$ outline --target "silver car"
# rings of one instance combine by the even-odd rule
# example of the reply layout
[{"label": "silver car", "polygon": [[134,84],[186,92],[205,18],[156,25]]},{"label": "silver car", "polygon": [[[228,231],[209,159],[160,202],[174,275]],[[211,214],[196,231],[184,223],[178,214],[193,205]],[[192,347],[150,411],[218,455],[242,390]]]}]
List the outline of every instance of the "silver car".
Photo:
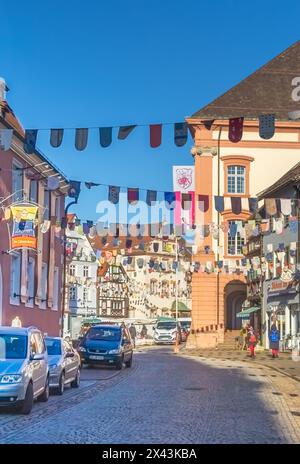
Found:
[{"label": "silver car", "polygon": [[15,408],[23,414],[29,414],[32,408],[34,399],[46,402],[49,397],[49,372],[47,352],[43,336],[41,332],[35,327],[24,328],[10,327],[2,327],[0,329],[0,406]]},{"label": "silver car", "polygon": [[57,394],[62,395],[64,391],[65,385],[70,384],[74,388],[78,388],[80,384],[80,370],[81,364],[80,357],[76,350],[72,346],[72,345],[65,340],[59,337],[47,337],[45,338],[47,349],[50,374],[50,388]]}]

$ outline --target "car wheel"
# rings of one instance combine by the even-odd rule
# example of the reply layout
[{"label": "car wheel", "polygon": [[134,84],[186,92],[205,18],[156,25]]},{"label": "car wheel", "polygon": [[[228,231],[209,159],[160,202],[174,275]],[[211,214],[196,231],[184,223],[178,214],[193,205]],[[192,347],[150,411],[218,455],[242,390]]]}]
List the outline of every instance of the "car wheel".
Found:
[{"label": "car wheel", "polygon": [[33,394],[33,386],[31,382],[30,382],[27,388],[26,392],[25,397],[20,408],[19,407],[19,412],[22,414],[27,415],[31,412],[33,405],[33,399],[34,401]]},{"label": "car wheel", "polygon": [[47,402],[49,398],[49,377],[47,377],[45,388],[43,393],[38,397],[38,401],[43,402]]},{"label": "car wheel", "polygon": [[59,386],[55,389],[55,393],[58,395],[63,395],[65,387],[65,376],[64,372],[62,372],[59,381]]},{"label": "car wheel", "polygon": [[77,373],[75,378],[71,383],[71,387],[74,388],[79,388],[80,384],[80,370],[78,367]]},{"label": "car wheel", "polygon": [[117,370],[122,370],[123,364],[123,356],[120,361],[117,362],[116,367]]},{"label": "car wheel", "polygon": [[128,368],[130,368],[132,365],[133,357],[132,353],[130,359],[130,360],[125,362],[125,366]]}]

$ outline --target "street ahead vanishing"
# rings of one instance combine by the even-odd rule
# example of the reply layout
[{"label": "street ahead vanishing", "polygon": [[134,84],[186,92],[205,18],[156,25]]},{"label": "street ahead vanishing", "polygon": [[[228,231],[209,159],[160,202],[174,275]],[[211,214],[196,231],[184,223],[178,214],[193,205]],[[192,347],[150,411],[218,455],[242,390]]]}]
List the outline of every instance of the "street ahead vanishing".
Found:
[{"label": "street ahead vanishing", "polygon": [[139,348],[135,353],[133,367],[119,371],[97,368],[83,368],[81,387],[77,390],[67,388],[63,396],[51,396],[48,403],[36,403],[30,416],[24,416],[0,412],[0,443],[141,443],[173,444],[230,443],[296,443],[300,441],[300,401],[299,382],[258,364],[221,359],[191,357],[180,353],[176,355],[170,347]]}]

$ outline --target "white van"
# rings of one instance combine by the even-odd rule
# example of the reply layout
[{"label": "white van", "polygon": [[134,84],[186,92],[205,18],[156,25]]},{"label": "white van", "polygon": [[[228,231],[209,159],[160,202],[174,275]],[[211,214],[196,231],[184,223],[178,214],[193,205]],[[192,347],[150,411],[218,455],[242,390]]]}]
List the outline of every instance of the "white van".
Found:
[{"label": "white van", "polygon": [[154,344],[175,344],[176,340],[177,334],[179,335],[179,343],[181,343],[181,330],[180,323],[175,320],[176,319],[171,320],[158,320],[156,324],[153,329],[154,331]]}]

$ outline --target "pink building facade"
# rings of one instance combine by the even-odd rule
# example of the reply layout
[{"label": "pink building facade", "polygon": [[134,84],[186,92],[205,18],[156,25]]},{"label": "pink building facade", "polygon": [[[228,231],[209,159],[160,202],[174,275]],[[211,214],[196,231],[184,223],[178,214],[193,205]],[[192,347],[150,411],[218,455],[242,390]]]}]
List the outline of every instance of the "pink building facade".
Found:
[{"label": "pink building facade", "polygon": [[[24,152],[24,131],[5,99],[5,93],[0,94],[0,129],[13,129],[12,141],[9,149],[4,151],[0,146],[0,301],[0,325],[11,325],[14,318],[18,315],[23,327],[33,325],[52,336],[59,336],[61,327],[63,284],[63,231],[60,227],[61,219],[64,215],[65,198],[68,188],[68,182],[64,175],[60,172],[36,149],[31,155]],[[38,204],[38,224],[36,229],[37,243],[37,250],[22,249],[10,250],[10,234],[12,230],[12,219],[7,216],[7,209],[12,203],[23,200]],[[47,189],[49,176],[58,178],[58,188],[51,190]]]}]

